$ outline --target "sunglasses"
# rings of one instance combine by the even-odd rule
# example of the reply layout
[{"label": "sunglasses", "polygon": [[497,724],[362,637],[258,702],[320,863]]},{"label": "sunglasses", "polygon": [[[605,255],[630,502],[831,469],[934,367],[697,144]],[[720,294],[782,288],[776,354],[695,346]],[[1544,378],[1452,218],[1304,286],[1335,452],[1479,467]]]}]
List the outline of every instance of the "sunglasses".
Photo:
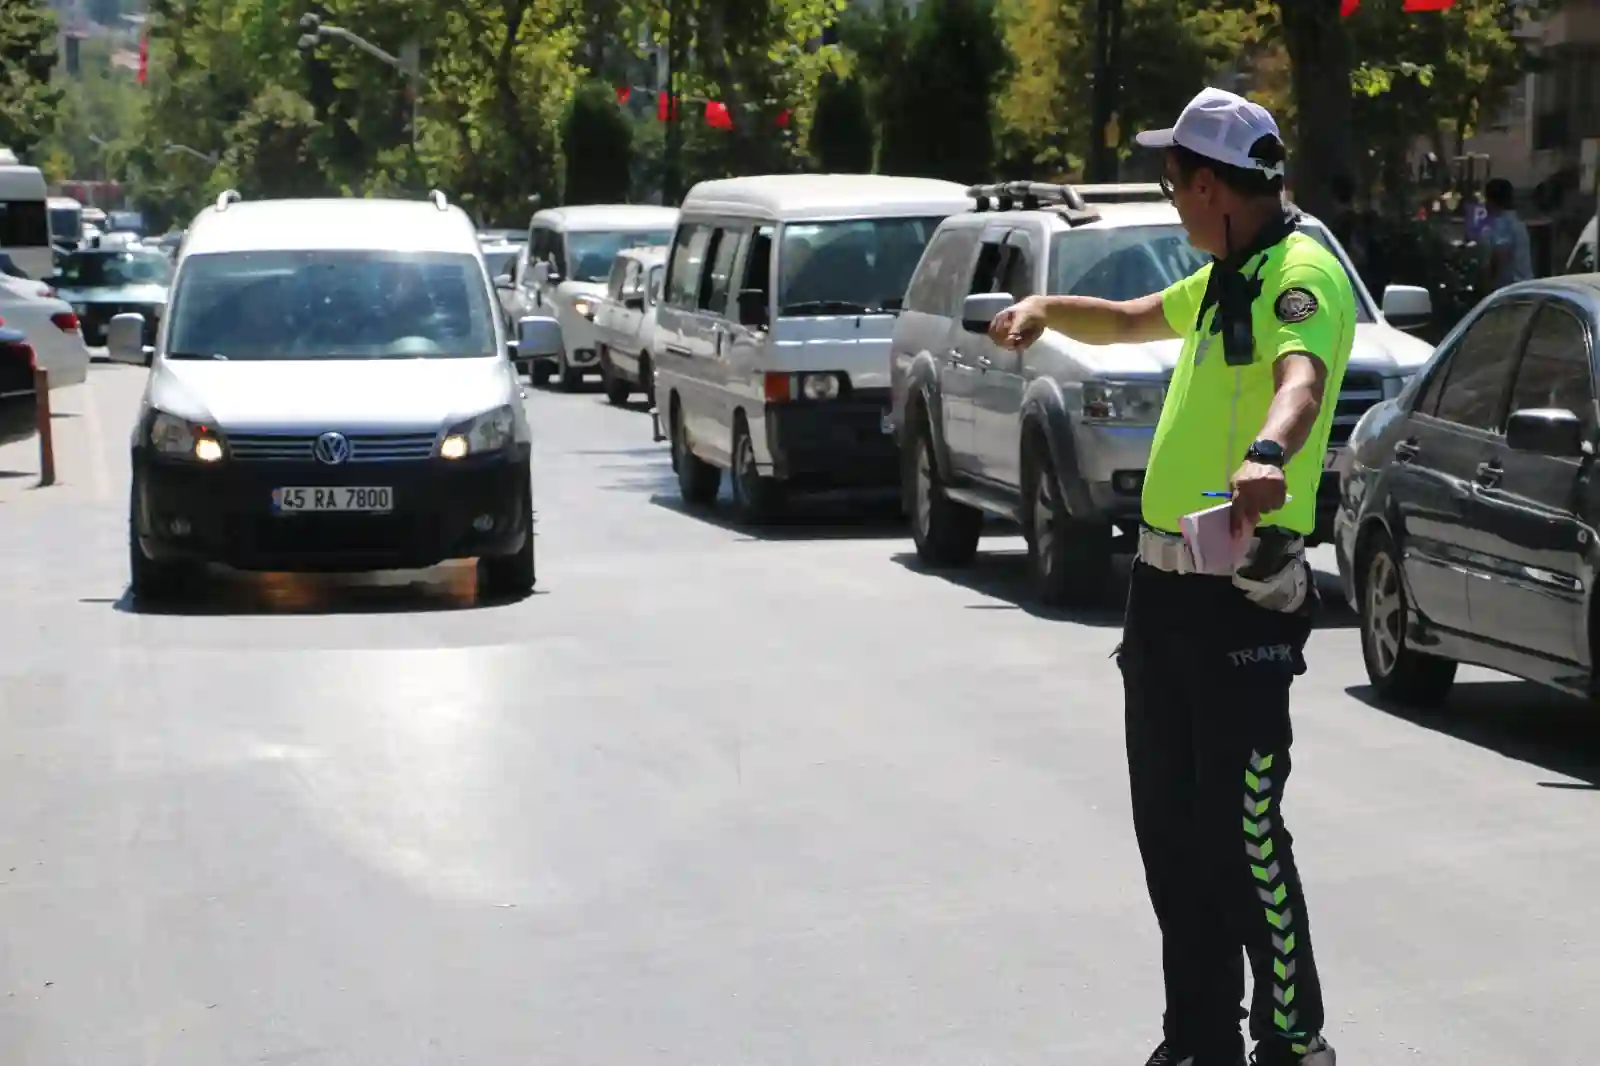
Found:
[{"label": "sunglasses", "polygon": [[1175,185],[1171,178],[1164,173],[1159,180],[1160,189],[1167,200],[1172,203],[1175,199]]}]

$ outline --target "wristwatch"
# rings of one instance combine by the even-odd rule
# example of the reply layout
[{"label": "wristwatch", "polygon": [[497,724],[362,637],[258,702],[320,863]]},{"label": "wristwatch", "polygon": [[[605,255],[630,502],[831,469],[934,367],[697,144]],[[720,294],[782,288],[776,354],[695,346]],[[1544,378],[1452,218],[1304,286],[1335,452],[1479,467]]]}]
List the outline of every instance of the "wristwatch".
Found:
[{"label": "wristwatch", "polygon": [[1276,441],[1266,439],[1255,440],[1245,455],[1246,461],[1264,464],[1282,468],[1285,462],[1284,448]]}]

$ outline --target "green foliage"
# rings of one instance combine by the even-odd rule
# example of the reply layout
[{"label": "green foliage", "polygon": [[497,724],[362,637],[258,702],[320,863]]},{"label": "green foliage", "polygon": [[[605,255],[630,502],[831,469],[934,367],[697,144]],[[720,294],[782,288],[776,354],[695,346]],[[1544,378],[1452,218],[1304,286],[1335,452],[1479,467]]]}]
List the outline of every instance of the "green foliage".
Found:
[{"label": "green foliage", "polygon": [[807,147],[816,164],[823,172],[844,173],[865,173],[871,170],[874,158],[875,134],[867,109],[866,96],[860,82],[853,78],[842,78],[830,73],[823,76],[818,87],[817,100]]},{"label": "green foliage", "polygon": [[633,128],[618,105],[612,87],[598,81],[589,81],[574,94],[562,124],[561,137],[565,160],[565,179],[563,185],[563,203],[570,204],[625,202],[629,196],[631,183]]},{"label": "green foliage", "polygon": [[26,158],[54,129],[61,92],[49,83],[57,61],[56,44],[56,17],[43,0],[0,0],[0,146],[10,147],[19,157]]},{"label": "green foliage", "polygon": [[879,166],[883,172],[961,180],[976,180],[987,176],[996,152],[996,138],[990,102],[1007,63],[1005,49],[992,0],[924,0],[914,17],[904,63],[894,82],[885,87],[884,115]]}]

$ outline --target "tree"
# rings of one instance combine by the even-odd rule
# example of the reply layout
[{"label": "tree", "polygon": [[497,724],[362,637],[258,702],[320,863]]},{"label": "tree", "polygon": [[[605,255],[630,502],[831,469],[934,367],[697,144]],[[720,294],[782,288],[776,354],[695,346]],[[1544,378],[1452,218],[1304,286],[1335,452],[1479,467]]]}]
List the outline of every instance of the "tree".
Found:
[{"label": "tree", "polygon": [[838,25],[840,46],[850,57],[851,75],[862,87],[876,142],[881,143],[883,126],[887,123],[892,87],[898,83],[909,46],[911,21],[903,0],[880,0],[876,5],[862,4],[850,5],[841,16]]},{"label": "tree", "polygon": [[865,173],[871,170],[874,158],[875,138],[862,85],[855,78],[842,78],[830,72],[820,80],[808,142],[808,150],[819,168],[825,172],[844,173]]},{"label": "tree", "polygon": [[624,202],[628,199],[633,158],[631,124],[619,107],[612,88],[600,81],[589,81],[574,94],[562,123],[561,137],[565,160],[565,175],[562,202],[568,204]]},{"label": "tree", "polygon": [[924,0],[914,17],[908,50],[897,82],[888,87],[879,169],[888,173],[976,181],[989,176],[997,145],[990,100],[1003,72],[1006,55],[992,0]]},{"label": "tree", "polygon": [[0,0],[0,145],[10,148],[23,159],[52,131],[61,94],[49,82],[57,60],[56,43],[56,17],[43,0]]}]

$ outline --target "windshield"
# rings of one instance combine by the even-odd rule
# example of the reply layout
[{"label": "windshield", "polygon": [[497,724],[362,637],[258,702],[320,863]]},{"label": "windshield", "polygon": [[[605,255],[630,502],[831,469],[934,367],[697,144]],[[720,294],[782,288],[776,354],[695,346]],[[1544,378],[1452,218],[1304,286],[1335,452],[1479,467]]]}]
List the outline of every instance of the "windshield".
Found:
[{"label": "windshield", "polygon": [[83,235],[83,220],[81,208],[49,208],[49,218],[52,235],[58,240],[79,241]]},{"label": "windshield", "polygon": [[57,267],[56,285],[65,288],[119,287],[133,285],[167,285],[171,276],[171,265],[166,256],[158,252],[131,251],[111,254],[75,253],[64,256]]},{"label": "windshield", "polygon": [[263,251],[194,255],[184,260],[169,316],[168,357],[243,360],[493,357],[497,354],[493,313],[481,270],[474,255],[383,251]]},{"label": "windshield", "polygon": [[[1113,301],[1133,300],[1158,292],[1203,268],[1211,258],[1192,246],[1180,224],[1078,230],[1055,239],[1051,252],[1050,293],[1093,297]],[[1330,250],[1349,274],[1348,266],[1332,245],[1330,235],[1321,226],[1302,224],[1301,230]],[[1373,322],[1364,303],[1357,299],[1357,322]]]},{"label": "windshield", "polygon": [[567,234],[567,245],[571,267],[570,280],[586,282],[603,282],[608,279],[616,256],[622,250],[635,247],[666,247],[671,244],[673,231],[668,229],[652,231],[572,231]]},{"label": "windshield", "polygon": [[941,217],[875,219],[785,224],[779,256],[780,270],[779,315],[867,313],[901,309],[910,278]]}]

